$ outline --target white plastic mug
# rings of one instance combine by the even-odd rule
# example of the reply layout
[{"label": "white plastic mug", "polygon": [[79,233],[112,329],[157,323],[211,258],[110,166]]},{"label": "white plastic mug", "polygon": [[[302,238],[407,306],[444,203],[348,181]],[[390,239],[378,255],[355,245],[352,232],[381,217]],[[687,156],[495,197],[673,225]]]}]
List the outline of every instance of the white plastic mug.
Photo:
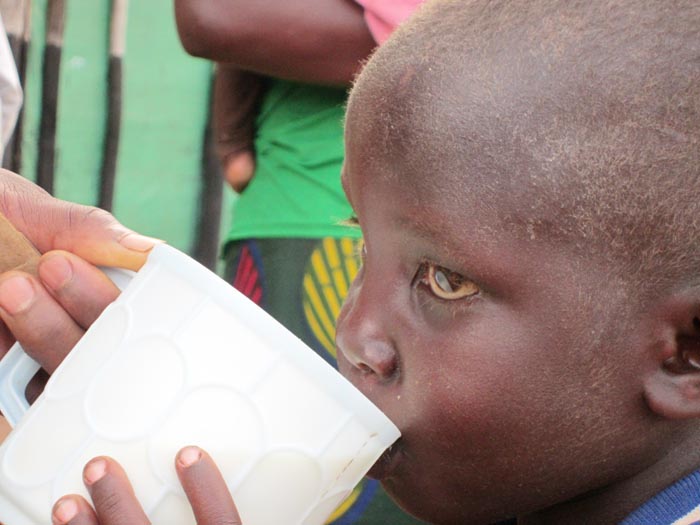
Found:
[{"label": "white plastic mug", "polygon": [[132,277],[118,271],[116,277],[127,282],[121,296],[106,309],[54,373],[40,398],[29,408],[23,398],[25,386],[38,367],[17,347],[0,364],[0,408],[16,426],[0,448],[0,522],[10,525],[42,525],[49,522],[52,504],[67,493],[87,494],[82,481],[82,468],[89,459],[102,454],[116,458],[129,474],[137,496],[153,524],[187,525],[196,523],[174,471],[174,456],[181,447],[194,444],[205,448],[217,462],[234,497],[245,525],[320,525],[345,498],[387,447],[399,437],[398,429],[373,404],[323,360],[265,312],[211,272],[171,246],[156,245],[143,268]]}]

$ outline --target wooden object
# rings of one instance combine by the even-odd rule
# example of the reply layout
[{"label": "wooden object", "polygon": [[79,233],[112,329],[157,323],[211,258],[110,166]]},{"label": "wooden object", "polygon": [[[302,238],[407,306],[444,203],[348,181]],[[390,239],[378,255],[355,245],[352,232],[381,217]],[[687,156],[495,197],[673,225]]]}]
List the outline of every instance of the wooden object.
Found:
[{"label": "wooden object", "polygon": [[20,270],[35,274],[40,254],[36,248],[30,243],[24,235],[20,232],[0,213],[0,273],[11,270]]}]

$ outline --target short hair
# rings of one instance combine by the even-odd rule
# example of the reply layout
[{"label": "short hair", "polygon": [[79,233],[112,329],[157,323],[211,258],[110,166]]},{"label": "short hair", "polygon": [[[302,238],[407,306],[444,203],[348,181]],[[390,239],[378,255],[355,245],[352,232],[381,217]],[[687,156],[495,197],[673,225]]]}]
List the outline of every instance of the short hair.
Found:
[{"label": "short hair", "polygon": [[[642,292],[656,294],[660,287],[700,284],[700,3],[695,0],[660,1],[614,0],[436,0],[427,3],[413,19],[400,28],[366,65],[351,93],[348,111],[360,113],[360,125],[373,132],[385,154],[398,149],[414,161],[418,154],[436,167],[449,165],[455,174],[471,163],[470,174],[477,178],[480,195],[505,202],[520,212],[501,211],[503,222],[533,237],[561,243],[584,255],[597,255]],[[359,99],[372,105],[371,113],[354,107]],[[480,163],[475,176],[474,162]]]}]

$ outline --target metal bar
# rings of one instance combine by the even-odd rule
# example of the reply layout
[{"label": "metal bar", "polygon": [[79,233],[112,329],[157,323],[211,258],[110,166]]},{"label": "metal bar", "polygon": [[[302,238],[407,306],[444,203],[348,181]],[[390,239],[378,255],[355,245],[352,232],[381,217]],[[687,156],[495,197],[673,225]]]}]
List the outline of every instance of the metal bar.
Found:
[{"label": "metal bar", "polygon": [[42,80],[42,99],[41,118],[39,134],[39,150],[37,166],[37,183],[51,194],[54,190],[55,149],[58,97],[60,74],[60,67],[65,19],[66,0],[49,0],[47,13],[46,44],[43,57]]},{"label": "metal bar", "polygon": [[112,0],[111,7],[110,32],[110,53],[108,69],[107,90],[107,118],[101,170],[98,206],[111,211],[113,204],[120,136],[122,107],[123,77],[123,60],[126,44],[126,32],[128,9],[128,0]]},{"label": "metal bar", "polygon": [[209,110],[203,138],[201,165],[200,191],[197,221],[195,233],[195,243],[193,251],[193,257],[210,270],[215,271],[218,258],[221,214],[222,210],[223,190],[223,183],[219,161],[216,155],[213,137],[212,110],[213,105],[212,86],[209,97]]}]

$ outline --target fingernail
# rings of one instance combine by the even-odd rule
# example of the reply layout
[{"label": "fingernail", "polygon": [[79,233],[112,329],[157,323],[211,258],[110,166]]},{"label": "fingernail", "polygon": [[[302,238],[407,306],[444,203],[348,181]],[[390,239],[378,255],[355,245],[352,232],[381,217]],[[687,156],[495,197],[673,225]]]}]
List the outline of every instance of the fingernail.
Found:
[{"label": "fingernail", "polygon": [[128,249],[141,252],[146,252],[152,249],[157,244],[163,243],[164,241],[134,233],[129,233],[119,240],[121,245]]},{"label": "fingernail", "polygon": [[53,518],[52,520],[54,525],[62,525],[66,524],[76,517],[79,511],[78,506],[75,501],[69,498],[61,500],[55,505],[53,513]]},{"label": "fingernail", "polygon": [[191,466],[197,462],[201,459],[201,451],[198,447],[190,446],[184,448],[179,452],[178,457],[178,461],[180,465],[186,468]]},{"label": "fingernail", "polygon": [[33,286],[28,278],[17,275],[9,278],[0,283],[0,307],[11,315],[16,315],[28,310],[34,300],[35,294]]},{"label": "fingernail", "polygon": [[104,477],[106,473],[106,461],[99,459],[91,462],[85,467],[84,472],[84,477],[85,481],[88,485],[92,485]]},{"label": "fingernail", "polygon": [[65,286],[72,278],[73,274],[72,266],[69,260],[65,257],[61,255],[55,255],[43,260],[42,260],[39,266],[39,276],[52,290],[59,290]]}]

